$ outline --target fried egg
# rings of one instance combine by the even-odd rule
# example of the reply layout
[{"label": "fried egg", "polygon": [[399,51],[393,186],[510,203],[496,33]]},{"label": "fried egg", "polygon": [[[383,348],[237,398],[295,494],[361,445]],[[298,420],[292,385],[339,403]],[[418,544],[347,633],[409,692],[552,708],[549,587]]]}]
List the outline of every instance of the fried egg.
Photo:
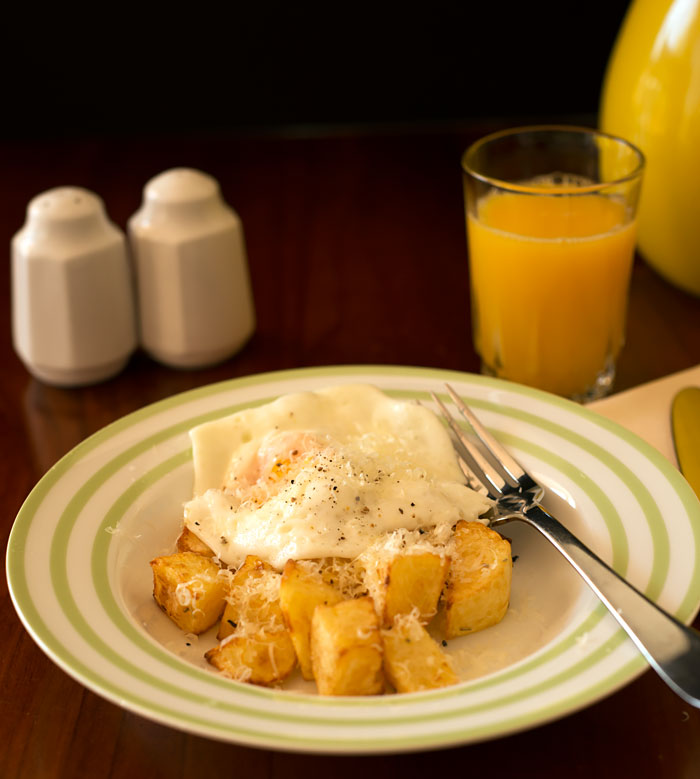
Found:
[{"label": "fried egg", "polygon": [[403,528],[411,531],[450,527],[460,519],[476,520],[490,508],[490,501],[466,486],[448,433],[434,413],[415,402],[392,399],[373,386],[356,384],[286,395],[268,404],[244,410],[190,430],[194,464],[194,498],[185,505],[185,525],[212,548],[222,562],[238,567],[249,553],[257,555],[281,571],[287,559],[355,558],[384,535]]}]

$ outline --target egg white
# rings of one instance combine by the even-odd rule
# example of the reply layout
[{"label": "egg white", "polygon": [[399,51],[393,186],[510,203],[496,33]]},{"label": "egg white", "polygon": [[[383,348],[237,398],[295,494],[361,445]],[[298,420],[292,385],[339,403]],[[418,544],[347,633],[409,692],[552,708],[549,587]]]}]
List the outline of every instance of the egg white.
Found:
[{"label": "egg white", "polygon": [[490,501],[466,486],[448,432],[432,412],[413,401],[395,400],[369,385],[346,385],[283,396],[271,403],[198,426],[191,431],[195,475],[193,499],[185,505],[185,525],[212,548],[222,562],[237,567],[249,553],[257,555],[280,570],[288,559],[355,558],[383,535],[400,528],[412,530],[451,526],[460,519],[476,520],[490,508]]}]

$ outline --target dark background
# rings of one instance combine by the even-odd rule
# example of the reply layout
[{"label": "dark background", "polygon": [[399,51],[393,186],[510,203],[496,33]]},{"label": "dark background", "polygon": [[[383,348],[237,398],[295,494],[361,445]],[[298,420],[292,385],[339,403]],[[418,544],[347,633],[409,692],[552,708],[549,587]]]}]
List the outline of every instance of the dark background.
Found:
[{"label": "dark background", "polygon": [[388,3],[197,3],[146,3],[140,6],[95,3],[81,10],[62,4],[4,12],[5,43],[2,49],[2,85],[6,108],[0,139],[37,138],[118,133],[290,131],[300,133],[328,132],[329,127],[458,123],[476,118],[595,120],[605,66],[629,0],[599,0],[550,2],[490,0],[412,4]]}]

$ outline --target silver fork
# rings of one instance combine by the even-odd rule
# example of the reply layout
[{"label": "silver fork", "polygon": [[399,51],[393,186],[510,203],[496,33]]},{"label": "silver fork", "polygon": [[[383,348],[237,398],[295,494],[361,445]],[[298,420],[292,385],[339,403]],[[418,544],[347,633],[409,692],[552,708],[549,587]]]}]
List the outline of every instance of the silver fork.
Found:
[{"label": "silver fork", "polygon": [[494,515],[490,522],[493,527],[516,519],[534,527],[559,550],[595,593],[626,632],[655,671],[683,700],[696,707],[700,707],[700,632],[686,626],[651,601],[619,575],[540,506],[545,491],[496,440],[482,425],[449,384],[445,384],[447,391],[461,414],[467,421],[481,443],[481,448],[468,437],[436,394],[431,395],[456,438],[456,447],[465,476],[472,481],[474,475],[485,491],[495,502]]}]

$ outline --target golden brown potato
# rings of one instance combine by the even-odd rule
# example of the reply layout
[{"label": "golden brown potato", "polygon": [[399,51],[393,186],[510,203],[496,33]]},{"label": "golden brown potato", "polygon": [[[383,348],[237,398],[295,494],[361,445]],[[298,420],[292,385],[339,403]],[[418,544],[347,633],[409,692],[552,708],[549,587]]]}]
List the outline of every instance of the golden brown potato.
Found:
[{"label": "golden brown potato", "polygon": [[505,615],[509,603],[512,572],[511,544],[495,531],[478,522],[459,521],[455,527],[454,548],[444,596],[445,612],[445,637],[450,638],[472,633],[498,623]]},{"label": "golden brown potato", "polygon": [[363,573],[357,560],[335,557],[328,557],[315,561],[319,566],[321,576],[324,582],[339,590],[348,598],[353,598],[366,594],[366,588],[363,583]]},{"label": "golden brown potato", "polygon": [[220,640],[230,635],[240,626],[251,632],[261,628],[268,629],[279,629],[285,625],[279,602],[279,591],[281,575],[266,562],[256,556],[248,555],[231,580],[227,596],[227,601],[217,637]]},{"label": "golden brown potato", "polygon": [[285,679],[296,665],[296,657],[294,647],[286,630],[269,631],[264,628],[256,632],[230,636],[205,654],[206,659],[222,673],[232,679],[262,685],[273,685]]},{"label": "golden brown potato", "polygon": [[303,677],[308,680],[314,679],[311,665],[310,642],[311,621],[315,608],[319,605],[333,605],[343,600],[341,593],[323,580],[321,572],[317,572],[290,559],[286,564],[282,576],[280,587],[280,605],[285,622],[295,649]]},{"label": "golden brown potato", "polygon": [[450,559],[431,552],[413,554],[399,555],[388,563],[385,570],[384,586],[385,590],[382,620],[384,625],[390,625],[395,616],[410,613],[416,609],[424,625],[436,614],[440,596],[444,586]]},{"label": "golden brown potato", "polygon": [[449,660],[440,647],[421,624],[415,615],[401,615],[396,618],[391,626],[382,630],[382,635],[384,646],[384,668],[387,678],[398,692],[411,692],[442,687],[457,683],[458,679]]},{"label": "golden brown potato", "polygon": [[382,666],[382,645],[378,619],[371,598],[362,597],[357,599],[346,600],[331,606],[318,605],[314,611],[311,626],[311,662],[319,693],[323,695],[370,695],[383,693],[384,687],[384,676]]},{"label": "golden brown potato", "polygon": [[182,630],[196,634],[202,633],[215,624],[224,610],[226,589],[226,579],[220,575],[220,568],[209,558],[190,552],[179,552],[171,555],[158,557],[151,561],[154,580],[154,599],[165,612]]},{"label": "golden brown potato", "polygon": [[232,634],[237,629],[238,625],[234,617],[237,616],[237,608],[227,601],[222,615],[221,620],[217,634],[217,639],[220,641]]},{"label": "golden brown potato", "polygon": [[213,550],[205,543],[201,540],[191,531],[187,527],[183,527],[183,530],[177,540],[177,550],[181,552],[187,551],[210,557],[214,556]]}]

